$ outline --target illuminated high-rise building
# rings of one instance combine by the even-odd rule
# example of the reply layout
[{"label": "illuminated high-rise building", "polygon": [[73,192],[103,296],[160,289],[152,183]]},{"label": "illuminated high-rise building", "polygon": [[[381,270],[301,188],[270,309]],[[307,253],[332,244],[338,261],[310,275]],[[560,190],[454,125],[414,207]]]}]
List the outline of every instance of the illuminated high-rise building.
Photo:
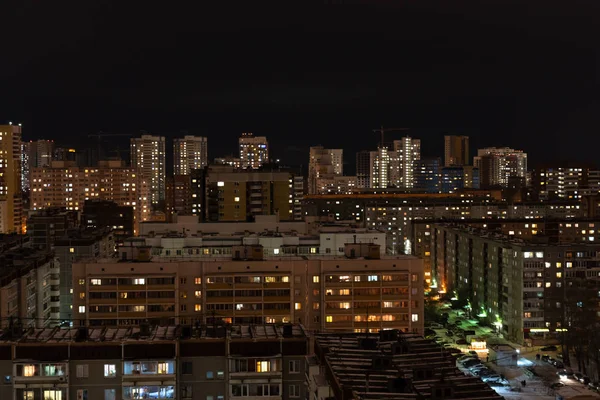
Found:
[{"label": "illuminated high-rise building", "polygon": [[173,147],[174,175],[190,175],[193,169],[200,169],[208,165],[207,142],[207,138],[205,137],[187,135],[182,138],[175,138]]},{"label": "illuminated high-rise building", "polygon": [[21,142],[21,187],[24,192],[28,192],[30,187],[30,171],[31,165],[30,156],[31,142]]},{"label": "illuminated high-rise building", "polygon": [[244,168],[258,169],[262,164],[269,162],[269,148],[267,138],[263,136],[254,136],[253,133],[242,133],[239,139],[239,150],[241,163],[241,167]]},{"label": "illuminated high-rise building", "polygon": [[397,159],[399,172],[399,181],[394,185],[397,187],[407,189],[412,189],[414,185],[414,177],[415,163],[421,159],[421,143],[420,139],[415,139],[407,136],[399,140],[394,140],[393,144]]},{"label": "illuminated high-rise building", "polygon": [[321,146],[310,147],[308,179],[308,186],[309,194],[320,194],[327,193],[327,183],[335,178],[334,177],[343,175],[343,149],[326,149]]},{"label": "illuminated high-rise building", "polygon": [[446,135],[444,138],[444,167],[457,166],[470,165],[469,152],[469,136]]},{"label": "illuminated high-rise building", "polygon": [[0,233],[13,233],[11,232],[23,233],[24,230],[22,218],[21,167],[21,126],[10,124],[8,125],[0,125]]},{"label": "illuminated high-rise building", "polygon": [[150,188],[150,198],[152,205],[157,205],[165,200],[166,193],[165,170],[165,136],[142,135],[140,138],[131,138],[131,163],[132,167],[136,168],[148,183]]},{"label": "illuminated high-rise building", "polygon": [[31,169],[31,184],[30,207],[32,211],[56,207],[64,208],[77,211],[82,209],[86,200],[107,200],[115,202],[118,206],[129,206],[133,208],[135,231],[139,222],[148,220],[150,212],[150,203],[149,186],[146,179],[133,167],[126,167],[121,159],[111,161],[101,161],[97,167],[78,167],[74,161],[53,161],[50,167],[39,167]]},{"label": "illuminated high-rise building", "polygon": [[371,170],[370,185],[371,188],[389,188],[412,189],[414,185],[414,171],[416,161],[420,160],[420,140],[406,136],[400,140],[393,141],[393,150],[389,150],[387,146],[380,146],[376,152],[370,152],[370,172]]},{"label": "illuminated high-rise building", "polygon": [[520,150],[516,150],[508,147],[500,148],[491,147],[478,150],[478,154],[474,159],[474,166],[479,169],[481,188],[488,188],[494,186],[507,187],[510,179],[520,178],[525,184],[527,179],[527,154]]}]

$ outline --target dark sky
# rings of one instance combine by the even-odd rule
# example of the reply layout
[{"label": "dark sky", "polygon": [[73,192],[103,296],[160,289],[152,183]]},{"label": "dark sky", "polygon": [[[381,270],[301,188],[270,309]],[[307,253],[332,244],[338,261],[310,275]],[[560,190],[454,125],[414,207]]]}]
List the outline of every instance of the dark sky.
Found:
[{"label": "dark sky", "polygon": [[[174,2],[127,2],[89,1],[75,2],[23,1],[3,14],[0,119],[24,122],[24,138],[53,138],[64,144],[84,143],[88,133],[104,132],[137,133],[141,130],[173,137],[183,131],[208,136],[210,157],[236,152],[237,136],[245,130],[268,136],[275,156],[293,164],[306,163],[310,144],[345,148],[347,162],[352,164],[356,150],[375,148],[378,138],[370,131],[382,124],[391,127],[411,127],[413,136],[423,139],[425,155],[443,155],[443,133],[469,134],[475,146],[504,145],[525,149],[532,163],[553,159],[595,161],[600,141],[599,57],[600,53],[600,2],[570,0],[566,2],[481,1],[476,4],[457,2],[414,2],[391,6],[392,2],[376,2],[376,7],[342,4],[293,9],[239,8],[237,2],[222,2],[228,6],[221,9],[173,7]],[[126,148],[128,139],[118,139],[116,144]]]}]

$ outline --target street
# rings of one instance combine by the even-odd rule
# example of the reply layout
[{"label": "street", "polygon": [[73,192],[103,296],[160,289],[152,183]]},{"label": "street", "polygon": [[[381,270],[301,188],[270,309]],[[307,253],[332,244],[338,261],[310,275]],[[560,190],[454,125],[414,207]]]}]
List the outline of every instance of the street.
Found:
[{"label": "street", "polygon": [[[510,342],[494,332],[494,328],[486,327],[481,327],[476,319],[468,319],[464,317],[464,312],[457,310],[452,310],[446,306],[439,307],[439,313],[448,313],[448,325],[455,325],[464,331],[474,331],[476,335],[470,335],[469,338],[477,338],[481,341],[485,341],[488,347],[492,345],[507,345],[517,350],[517,356],[516,365],[502,366],[497,364],[503,364],[489,358],[489,349],[476,349],[477,355],[485,367],[505,378],[504,385],[493,386],[497,393],[508,399],[542,399],[555,400],[560,396],[565,399],[580,395],[585,395],[600,399],[599,393],[571,377],[558,377],[557,372],[561,370],[545,361],[536,359],[536,355],[547,355],[553,358],[557,359],[557,351],[541,351],[539,347],[526,347]],[[442,346],[458,349],[464,353],[468,353],[472,349],[468,340],[467,343],[457,344],[457,336],[453,334],[449,336],[447,328],[434,327],[436,339]],[[475,375],[474,373],[457,362],[458,367],[467,374]]]}]

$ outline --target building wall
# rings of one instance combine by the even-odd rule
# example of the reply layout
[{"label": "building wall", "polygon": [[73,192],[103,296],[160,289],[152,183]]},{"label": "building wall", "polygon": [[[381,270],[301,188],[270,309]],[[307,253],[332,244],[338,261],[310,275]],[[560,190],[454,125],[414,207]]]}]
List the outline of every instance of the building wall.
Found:
[{"label": "building wall", "polygon": [[165,181],[165,150],[165,137],[161,136],[143,135],[141,138],[131,138],[131,164],[142,176],[148,182],[150,195],[150,200],[153,205],[157,205],[165,200],[165,192],[166,188]]},{"label": "building wall", "polygon": [[[216,316],[230,323],[263,323],[300,322],[312,330],[338,330],[396,328],[422,332],[423,320],[423,273],[421,260],[409,257],[375,260],[358,259],[237,261],[228,260],[195,262],[103,263],[78,263],[73,265],[73,305],[74,319],[94,325],[105,323],[117,324],[119,320],[132,324],[144,319],[167,320],[171,323],[188,323],[203,322]],[[149,297],[149,291],[164,291],[164,297]],[[129,305],[140,305],[139,311],[125,310]],[[143,292],[144,296],[131,298],[134,292]],[[166,306],[160,310],[156,307],[150,308],[154,303]],[[348,308],[340,307],[340,303],[349,303]],[[119,283],[118,278],[133,279]],[[148,279],[165,278],[163,282]],[[128,292],[126,299],[121,293]],[[392,302],[403,301],[402,305]]]},{"label": "building wall", "polygon": [[1,205],[0,210],[0,233],[22,233],[25,228],[22,220],[21,165],[21,127],[14,125],[0,125],[0,201]]},{"label": "building wall", "polygon": [[87,200],[94,199],[114,201],[117,205],[134,207],[134,229],[137,233],[138,224],[148,219],[150,212],[150,195],[148,182],[133,168],[126,167],[119,161],[101,163],[97,168],[81,168],[67,162],[54,162],[51,167],[34,168],[31,173],[32,177],[31,190],[31,210],[40,210],[55,207],[63,207],[69,210],[81,210]]},{"label": "building wall", "polygon": [[186,135],[184,138],[175,138],[173,146],[174,175],[190,175],[193,170],[203,168],[208,165],[207,139],[206,137]]}]

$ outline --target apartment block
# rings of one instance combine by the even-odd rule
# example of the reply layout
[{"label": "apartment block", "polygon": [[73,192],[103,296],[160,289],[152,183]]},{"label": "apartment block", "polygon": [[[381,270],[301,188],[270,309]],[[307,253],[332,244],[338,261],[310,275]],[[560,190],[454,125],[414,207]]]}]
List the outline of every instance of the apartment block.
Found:
[{"label": "apartment block", "polygon": [[192,170],[204,168],[208,165],[208,158],[207,139],[206,137],[186,135],[182,138],[175,138],[173,146],[174,175],[190,175]]},{"label": "apartment block", "polygon": [[541,200],[574,200],[581,199],[585,196],[594,195],[598,195],[600,188],[600,171],[588,166],[578,165],[580,166],[545,166],[536,168],[532,172],[531,182],[534,190]]},{"label": "apartment block", "polygon": [[[511,340],[521,343],[540,344],[545,339],[556,339],[563,329],[568,329],[567,313],[579,307],[591,308],[595,315],[598,311],[597,294],[600,289],[600,244],[588,240],[577,243],[552,243],[543,240],[527,239],[462,225],[436,224],[432,248],[436,265],[436,276],[440,286],[449,292],[455,291],[468,293],[472,309],[481,317],[487,317]],[[596,231],[596,222],[580,222],[580,227],[587,231]]]},{"label": "apartment block", "polygon": [[115,238],[111,228],[98,228],[97,229],[77,230],[69,231],[63,236],[55,240],[54,245],[55,256],[60,270],[60,320],[71,323],[74,315],[72,308],[73,308],[73,265],[78,259],[83,257],[102,258],[112,257],[115,253]]},{"label": "apartment block", "polygon": [[18,329],[4,331],[0,340],[0,372],[5,378],[0,393],[3,399],[50,399],[54,400],[77,399],[131,400],[138,399],[203,399],[222,400],[239,397],[282,399],[304,398],[307,394],[304,385],[304,362],[309,346],[307,333],[301,325],[246,325],[150,326],[143,323],[140,327],[52,329],[34,329],[24,332]]},{"label": "apartment block", "polygon": [[166,205],[165,210],[167,220],[171,221],[174,215],[192,215],[197,212],[191,212],[194,208],[195,198],[192,192],[192,175],[175,175],[166,178]]},{"label": "apartment block", "polygon": [[85,200],[82,216],[81,214],[81,227],[85,230],[91,230],[107,228],[111,229],[116,241],[121,241],[134,235],[134,219],[133,206],[121,206],[114,202],[110,201],[94,199]]},{"label": "apartment block", "polygon": [[239,138],[239,151],[240,167],[244,169],[250,168],[251,169],[255,169],[259,168],[264,164],[269,162],[269,148],[267,138],[263,136],[256,136],[252,133],[243,133]]},{"label": "apartment block", "polygon": [[455,166],[451,167],[442,168],[440,172],[441,190],[444,193],[456,193],[465,188],[480,189],[480,184],[479,169],[471,166]]},{"label": "apartment block", "polygon": [[469,165],[471,160],[470,159],[469,136],[453,135],[446,135],[444,138],[444,167],[463,166]]},{"label": "apartment block", "polygon": [[23,209],[22,201],[21,182],[22,178],[21,173],[21,125],[10,125],[0,125],[0,233],[24,233],[25,229],[22,213]]},{"label": "apartment block", "polygon": [[0,327],[5,328],[14,325],[26,328],[35,327],[54,326],[58,325],[59,309],[59,270],[52,254],[43,250],[34,251],[22,245],[22,238],[15,236],[6,238],[3,242],[5,249],[0,254],[0,264],[2,268],[0,272]]},{"label": "apartment block", "polygon": [[40,210],[55,207],[62,207],[68,210],[81,210],[86,200],[103,200],[112,201],[121,206],[131,206],[134,211],[134,231],[137,232],[138,224],[148,219],[150,212],[150,190],[149,183],[139,174],[137,169],[128,167],[121,161],[103,161],[99,163],[98,167],[90,168],[76,166],[73,162],[53,161],[50,167],[34,168],[31,173],[31,211]]},{"label": "apartment block", "polygon": [[165,137],[161,136],[143,135],[140,138],[131,138],[131,166],[147,181],[149,189],[149,197],[152,205],[157,206],[165,200],[165,192],[166,188],[165,179],[165,156],[166,146]]},{"label": "apartment block", "polygon": [[315,194],[328,193],[332,188],[332,183],[335,177],[343,176],[343,149],[326,149],[321,146],[310,147],[309,161],[308,184],[309,194]]},{"label": "apartment block", "polygon": [[205,196],[202,202],[206,221],[250,221],[258,215],[277,215],[280,220],[292,220],[298,217],[301,197],[303,193],[298,192],[298,182],[302,182],[301,175],[289,170],[276,167],[264,167],[260,169],[241,170],[226,166],[209,166],[205,172]]},{"label": "apartment block", "polygon": [[527,154],[522,151],[506,147],[501,148],[491,147],[489,148],[479,149],[477,155],[474,159],[473,166],[479,169],[480,177],[480,184],[482,188],[488,188],[496,186],[508,187],[510,178],[517,178],[522,180],[524,184],[527,184]]},{"label": "apartment block", "polygon": [[516,218],[531,219],[554,218],[575,218],[583,216],[583,208],[578,201],[524,202],[509,204],[501,200],[501,192],[497,190],[464,189],[456,193],[442,194],[402,193],[370,193],[346,195],[320,195],[306,196],[303,203],[304,215],[315,217],[321,221],[338,222],[353,222],[362,226],[387,232],[387,254],[410,254],[411,243],[407,242],[412,236],[412,226],[415,221],[424,220],[452,219],[456,220],[473,219],[497,219]]},{"label": "apartment block", "polygon": [[136,262],[108,260],[83,260],[73,265],[74,319],[83,325],[100,326],[134,325],[146,320],[182,324],[204,323],[216,319],[232,324],[247,323],[251,324],[300,322],[312,330],[343,331],[351,330],[362,331],[390,328],[419,332],[423,331],[423,274],[421,260],[410,256],[389,257],[380,255],[379,246],[367,244],[346,244],[344,257],[264,257],[262,246],[235,246],[233,257],[216,257],[201,261],[153,260],[149,262]]},{"label": "apartment block", "polygon": [[413,189],[415,192],[434,193],[440,193],[442,188],[441,185],[441,158],[423,158],[414,162],[414,178]]},{"label": "apartment block", "polygon": [[63,208],[48,208],[43,210],[33,211],[27,220],[27,234],[31,241],[30,246],[36,249],[44,249],[48,251],[53,250],[55,240],[64,236],[68,230],[73,229],[79,226],[78,216],[75,211],[68,211]]}]

